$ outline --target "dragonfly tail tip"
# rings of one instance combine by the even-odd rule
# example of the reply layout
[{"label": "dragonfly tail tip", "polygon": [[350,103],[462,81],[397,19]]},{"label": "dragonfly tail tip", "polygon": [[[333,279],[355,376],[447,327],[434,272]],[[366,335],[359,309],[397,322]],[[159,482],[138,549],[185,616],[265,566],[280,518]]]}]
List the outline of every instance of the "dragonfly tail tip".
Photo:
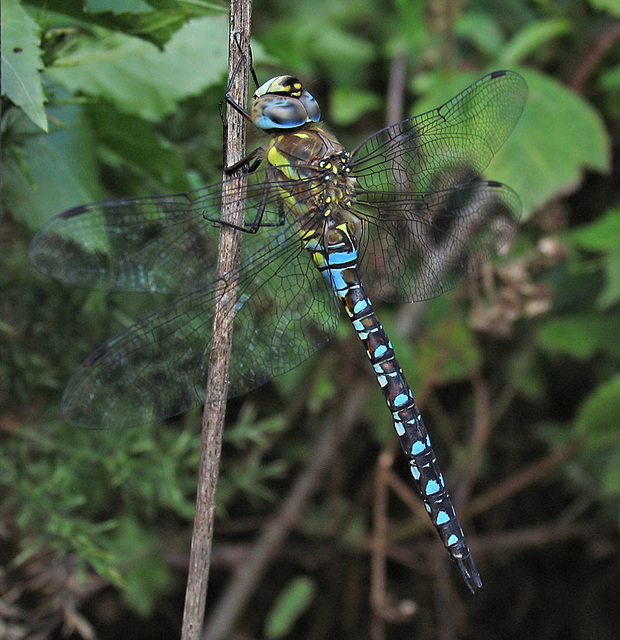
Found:
[{"label": "dragonfly tail tip", "polygon": [[455,560],[470,592],[474,595],[478,590],[482,589],[482,580],[470,555],[468,557]]}]

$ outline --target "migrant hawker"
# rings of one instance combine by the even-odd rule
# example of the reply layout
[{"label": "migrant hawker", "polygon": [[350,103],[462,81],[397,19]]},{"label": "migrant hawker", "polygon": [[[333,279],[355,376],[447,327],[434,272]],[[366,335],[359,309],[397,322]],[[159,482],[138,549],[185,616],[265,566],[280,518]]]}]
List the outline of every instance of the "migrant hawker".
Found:
[{"label": "migrant hawker", "polygon": [[[249,171],[246,197],[246,234],[239,274],[229,395],[240,394],[297,365],[321,347],[336,330],[340,300],[365,348],[389,409],[416,486],[437,531],[473,593],[482,584],[449,497],[425,427],[392,346],[375,313],[369,296],[396,301],[423,300],[443,293],[504,243],[514,231],[520,211],[520,200],[509,187],[479,177],[513,129],[524,107],[527,91],[525,81],[515,72],[500,71],[488,74],[439,108],[377,131],[349,154],[319,122],[320,107],[297,79],[287,76],[274,77],[255,91],[250,112],[240,109],[257,127],[270,133],[269,142],[252,156],[264,166]],[[84,427],[124,427],[142,421],[169,417],[201,404],[205,386],[215,288],[215,262],[220,208],[224,197],[239,198],[240,194],[223,195],[218,183],[189,193],[105,201],[73,208],[48,222],[33,239],[30,256],[37,269],[61,281],[86,287],[176,294],[176,298],[102,345],[88,357],[68,383],[61,404],[66,421]]]}]

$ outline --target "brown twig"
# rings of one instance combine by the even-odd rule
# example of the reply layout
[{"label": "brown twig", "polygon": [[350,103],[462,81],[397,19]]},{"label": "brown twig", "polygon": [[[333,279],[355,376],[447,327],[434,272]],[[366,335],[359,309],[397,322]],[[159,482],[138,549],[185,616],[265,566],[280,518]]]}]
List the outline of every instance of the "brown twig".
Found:
[{"label": "brown twig", "polygon": [[[201,455],[199,470],[194,527],[191,549],[181,640],[197,640],[202,634],[210,562],[215,511],[215,498],[227,394],[237,280],[237,270],[241,241],[240,232],[228,226],[222,226],[220,230],[218,264],[220,291],[214,313],[209,371],[202,424]],[[247,73],[235,73],[242,55],[249,50],[251,6],[250,0],[232,0],[230,8],[229,63],[229,79],[235,76],[230,91],[231,98],[241,105],[247,104],[248,84]],[[243,171],[224,176],[222,220],[241,227],[244,221],[244,198],[226,197],[227,193],[242,193],[246,183]],[[244,158],[246,128],[242,116],[233,109],[227,109],[226,122],[225,158],[230,165]]]},{"label": "brown twig", "polygon": [[394,453],[393,449],[381,453],[376,471],[373,513],[373,526],[371,546],[371,604],[373,615],[371,619],[370,636],[372,640],[385,640],[385,621],[382,615],[386,608],[387,592],[386,584],[387,562],[386,556],[388,517],[388,484],[387,477],[390,473],[394,458]]},{"label": "brown twig", "polygon": [[406,87],[407,59],[407,55],[404,50],[396,53],[391,61],[390,69],[388,77],[388,85],[386,99],[386,125],[390,125],[399,122],[404,119],[404,99]]},{"label": "brown twig", "polygon": [[344,403],[348,412],[340,417],[341,423],[337,429],[331,424],[326,424],[315,449],[306,467],[300,474],[291,488],[280,509],[266,525],[245,561],[230,581],[216,604],[205,630],[204,640],[221,640],[231,637],[235,624],[255,591],[259,581],[274,555],[280,551],[287,535],[299,520],[308,501],[325,477],[325,470],[337,452],[340,444],[351,430],[358,418],[369,392],[369,385],[365,382],[355,386]]},{"label": "brown twig", "polygon": [[502,503],[509,497],[534,484],[539,478],[543,477],[563,461],[569,458],[583,446],[584,438],[575,438],[561,448],[530,465],[487,492],[469,502],[468,514],[472,516],[484,512],[496,504]]},{"label": "brown twig", "polygon": [[457,506],[467,504],[470,497],[483,454],[487,447],[491,433],[491,403],[489,391],[486,382],[477,371],[471,376],[475,402],[475,409],[474,428],[470,440],[470,449],[467,464],[462,467],[460,479],[458,485],[453,493],[454,501]]},{"label": "brown twig", "polygon": [[587,54],[568,83],[569,87],[578,93],[583,93],[584,86],[590,76],[600,63],[601,59],[614,47],[620,38],[620,21],[616,20],[607,25],[595,42],[590,44],[588,48]]},{"label": "brown twig", "polygon": [[490,555],[495,554],[504,558],[509,553],[513,553],[522,549],[531,549],[554,545],[570,540],[579,539],[590,539],[598,534],[599,530],[596,524],[575,522],[571,523],[555,523],[548,525],[526,527],[512,531],[481,536],[475,540],[480,549],[484,549],[484,553]]}]

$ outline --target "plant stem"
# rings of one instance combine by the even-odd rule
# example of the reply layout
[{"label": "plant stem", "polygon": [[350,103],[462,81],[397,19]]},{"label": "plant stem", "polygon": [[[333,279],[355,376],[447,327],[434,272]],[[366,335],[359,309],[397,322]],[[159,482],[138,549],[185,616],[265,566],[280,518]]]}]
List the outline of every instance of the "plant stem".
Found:
[{"label": "plant stem", "polygon": [[[198,640],[202,634],[212,543],[215,512],[215,498],[226,404],[238,270],[242,233],[225,224],[220,229],[218,267],[220,290],[213,317],[213,334],[202,424],[201,455],[198,477],[196,508],[181,638],[185,640]],[[251,0],[232,0],[230,8],[229,61],[229,80],[233,74],[242,55],[248,56],[250,33]],[[245,198],[238,195],[245,189],[245,172],[236,172],[231,175],[224,175],[221,220],[241,227],[244,222]],[[244,157],[246,127],[242,116],[233,109],[228,108],[226,113],[225,142],[225,157],[231,165]],[[247,73],[236,73],[230,90],[232,98],[240,105],[247,105],[248,87]],[[227,193],[235,193],[235,197],[226,197]]]}]

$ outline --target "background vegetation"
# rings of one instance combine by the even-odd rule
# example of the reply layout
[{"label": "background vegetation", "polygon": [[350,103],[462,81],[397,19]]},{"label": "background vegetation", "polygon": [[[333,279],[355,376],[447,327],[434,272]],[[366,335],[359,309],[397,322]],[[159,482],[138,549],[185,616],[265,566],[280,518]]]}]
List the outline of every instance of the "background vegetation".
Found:
[{"label": "background vegetation", "polygon": [[[260,79],[288,71],[304,79],[323,107],[324,118],[350,148],[384,124],[437,105],[489,70],[514,68],[527,78],[531,94],[521,123],[486,175],[511,185],[524,201],[523,225],[509,252],[454,292],[425,304],[378,308],[424,414],[486,586],[472,598],[465,591],[412,492],[387,413],[357,340],[345,320],[329,346],[307,363],[250,395],[230,402],[220,482],[215,562],[209,593],[210,625],[221,630],[227,615],[233,630],[211,637],[260,638],[616,638],[619,626],[620,570],[620,219],[617,150],[620,112],[620,7],[618,0],[426,0],[318,0],[311,2],[256,0],[254,10],[254,51]],[[178,636],[193,510],[200,412],[122,432],[83,432],[64,425],[57,412],[62,389],[74,368],[93,348],[144,311],[144,303],[118,295],[70,289],[39,276],[27,262],[27,242],[46,219],[74,205],[107,197],[181,191],[219,180],[222,165],[219,103],[225,90],[227,7],[204,0],[4,0],[2,7],[2,219],[0,249],[0,636],[8,638],[171,638]],[[234,580],[241,568],[257,570],[245,587]],[[265,531],[279,531],[280,544],[265,545]]]}]

